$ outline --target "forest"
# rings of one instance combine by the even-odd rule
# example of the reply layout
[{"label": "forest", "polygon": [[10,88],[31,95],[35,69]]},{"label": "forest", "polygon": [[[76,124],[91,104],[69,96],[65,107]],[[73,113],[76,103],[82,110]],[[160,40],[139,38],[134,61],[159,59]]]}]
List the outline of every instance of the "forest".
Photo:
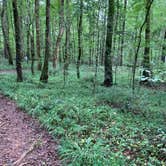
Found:
[{"label": "forest", "polygon": [[78,166],[166,166],[166,160],[166,0],[161,0],[0,0],[0,166],[57,166],[61,165]]}]

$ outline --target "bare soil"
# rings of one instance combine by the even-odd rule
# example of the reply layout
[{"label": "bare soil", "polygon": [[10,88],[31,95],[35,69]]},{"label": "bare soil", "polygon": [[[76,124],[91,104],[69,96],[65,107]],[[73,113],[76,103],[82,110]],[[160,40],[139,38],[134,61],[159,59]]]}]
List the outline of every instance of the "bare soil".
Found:
[{"label": "bare soil", "polygon": [[14,102],[0,94],[0,166],[37,166],[57,166],[61,165],[57,153],[58,145],[48,133],[47,131],[40,126],[39,122],[28,115],[18,108]]}]

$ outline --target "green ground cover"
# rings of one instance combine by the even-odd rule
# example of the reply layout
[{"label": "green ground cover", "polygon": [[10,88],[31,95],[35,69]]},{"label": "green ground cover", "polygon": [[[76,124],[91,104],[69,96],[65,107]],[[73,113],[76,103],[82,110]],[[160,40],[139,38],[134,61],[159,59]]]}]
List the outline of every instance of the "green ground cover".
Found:
[{"label": "green ground cover", "polygon": [[18,106],[36,118],[40,120],[41,123],[55,138],[60,140],[59,153],[64,165],[82,166],[81,165],[105,166],[132,165],[162,165],[166,164],[166,92],[160,90],[149,89],[137,86],[135,94],[134,96],[129,85],[127,70],[118,69],[117,85],[110,88],[106,88],[100,85],[103,79],[103,70],[101,67],[99,70],[96,89],[94,94],[93,69],[83,65],[80,80],[76,80],[76,73],[73,67],[70,68],[65,86],[64,87],[62,70],[58,70],[54,72],[50,69],[50,76],[48,85],[39,82],[40,73],[37,71],[33,77],[29,71],[24,72],[24,83],[19,83],[15,82],[16,78],[14,74],[0,74],[0,92],[8,96],[16,101]]}]

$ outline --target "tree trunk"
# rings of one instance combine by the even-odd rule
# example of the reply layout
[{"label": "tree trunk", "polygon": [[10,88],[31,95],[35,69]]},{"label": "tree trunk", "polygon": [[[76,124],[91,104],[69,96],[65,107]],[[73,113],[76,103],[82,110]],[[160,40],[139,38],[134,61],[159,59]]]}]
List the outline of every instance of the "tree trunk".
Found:
[{"label": "tree trunk", "polygon": [[135,79],[136,69],[138,57],[139,52],[141,44],[142,38],[141,34],[142,35],[143,28],[145,25],[147,21],[148,17],[150,13],[151,5],[152,7],[153,0],[150,0],[152,1],[148,1],[150,2],[148,3],[145,17],[144,21],[141,26],[138,33],[138,43],[134,57],[134,62],[132,70],[132,89],[134,94],[135,86]]},{"label": "tree trunk", "polygon": [[113,85],[113,81],[112,64],[112,46],[113,32],[114,16],[114,0],[109,0],[108,16],[107,25],[107,29],[106,44],[105,59],[104,61],[105,69],[104,82],[104,86],[109,87]]},{"label": "tree trunk", "polygon": [[62,37],[64,32],[64,0],[61,0],[59,1],[60,5],[60,27],[58,36],[56,42],[56,44],[53,57],[53,67],[56,68],[58,56],[59,55],[59,51]]},{"label": "tree trunk", "polygon": [[123,64],[123,56],[124,42],[125,31],[126,21],[126,14],[127,4],[127,0],[124,0],[124,8],[123,13],[124,11],[123,16],[122,30],[121,48],[120,49],[120,66],[124,65]]},{"label": "tree trunk", "polygon": [[32,28],[31,41],[31,72],[33,76],[34,74],[34,61],[35,55],[34,42],[34,27],[32,22]]},{"label": "tree trunk", "polygon": [[13,60],[12,56],[11,51],[9,40],[9,24],[8,20],[7,7],[7,1],[5,0],[3,0],[3,5],[1,15],[2,30],[4,41],[4,54],[7,59],[8,57],[8,61],[9,65],[13,65]]},{"label": "tree trunk", "polygon": [[[120,19],[120,7],[119,0],[117,0],[116,3],[115,14],[115,18],[116,18],[114,22],[114,33],[113,38],[113,42],[112,46],[113,44],[112,48],[113,46],[112,51],[113,55],[115,55],[116,54],[116,50],[117,52],[117,57],[119,57],[118,53],[119,51],[118,52],[118,47],[117,47],[119,43],[116,41],[118,41],[117,38],[118,38],[117,33],[119,29],[120,26],[119,25],[121,20]],[[116,64],[117,66],[117,62],[118,62],[117,60]],[[119,35],[120,37],[120,34]]]},{"label": "tree trunk", "polygon": [[166,32],[165,30],[164,39],[164,44],[162,48],[162,54],[161,59],[163,63],[166,63]]},{"label": "tree trunk", "polygon": [[93,45],[92,41],[92,37],[93,33],[92,35],[93,31],[92,33],[93,24],[92,17],[90,13],[89,18],[89,66],[93,65],[92,64],[92,43]]},{"label": "tree trunk", "polygon": [[35,0],[35,14],[36,20],[35,18],[36,24],[36,52],[38,60],[38,62],[37,69],[40,70],[41,70],[42,64],[41,60],[40,47],[40,28],[39,13],[39,0]]},{"label": "tree trunk", "polygon": [[78,51],[77,66],[77,77],[79,80],[80,76],[80,66],[82,53],[83,49],[82,51],[83,47],[82,49],[82,25],[83,11],[83,0],[80,0],[80,12],[78,26]]},{"label": "tree trunk", "polygon": [[24,32],[24,28],[23,21],[24,23],[23,17],[24,19],[24,15],[23,11],[24,13],[23,8],[24,8],[23,5],[23,1],[18,1],[18,9],[20,10],[18,10],[20,14],[19,16],[20,28],[20,38],[21,42],[20,40],[21,50],[21,58],[23,59],[25,55],[24,50],[24,35],[25,37]]},{"label": "tree trunk", "polygon": [[18,82],[22,82],[23,80],[22,73],[21,58],[22,60],[21,53],[21,42],[20,29],[20,25],[18,12],[17,7],[17,0],[13,0],[12,3],[13,9],[14,21],[15,31],[15,35],[16,51],[16,66],[17,76],[17,80]]},{"label": "tree trunk", "polygon": [[101,64],[103,67],[104,63],[104,59],[105,51],[106,37],[106,31],[107,33],[106,26],[106,20],[107,22],[106,11],[107,11],[105,8],[104,12],[105,16],[104,15],[103,25],[104,29],[103,30],[102,37],[102,41],[101,42],[102,46],[101,49],[102,47],[101,54],[102,54],[101,57]]},{"label": "tree trunk", "polygon": [[28,9],[27,13],[26,28],[27,34],[26,43],[27,45],[26,50],[27,64],[30,58],[31,58],[30,47],[30,33],[31,19],[30,11],[31,5],[30,7],[30,2],[31,1],[27,0],[27,11]]},{"label": "tree trunk", "polygon": [[66,0],[66,14],[67,12],[66,21],[66,35],[65,46],[65,50],[64,65],[64,81],[65,83],[65,79],[66,77],[69,64],[69,56],[70,52],[69,54],[70,50],[69,46],[70,44],[70,25],[71,27],[70,18],[70,11],[69,0]]},{"label": "tree trunk", "polygon": [[44,63],[42,71],[40,78],[40,82],[41,81],[45,83],[49,82],[48,81],[48,65],[50,53],[50,0],[46,0],[46,24],[45,39],[45,52]]},{"label": "tree trunk", "polygon": [[[145,47],[144,51],[143,64],[143,68],[146,70],[150,70],[150,10],[146,20],[145,27],[146,25],[145,30]],[[148,8],[150,0],[146,0],[146,10],[147,12]]]}]

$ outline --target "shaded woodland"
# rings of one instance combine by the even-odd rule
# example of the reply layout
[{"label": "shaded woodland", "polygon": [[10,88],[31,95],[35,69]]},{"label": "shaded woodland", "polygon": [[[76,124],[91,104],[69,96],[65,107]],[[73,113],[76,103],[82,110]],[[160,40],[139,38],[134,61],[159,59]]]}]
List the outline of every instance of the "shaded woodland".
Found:
[{"label": "shaded woodland", "polygon": [[166,10],[166,0],[120,0],[0,0],[0,15],[1,13],[0,30],[0,92],[5,95],[9,96],[16,101],[19,107],[24,109],[33,116],[38,118],[43,126],[55,137],[60,139],[59,155],[63,164],[82,165],[153,165],[166,165],[166,103],[166,18],[165,14]]}]

